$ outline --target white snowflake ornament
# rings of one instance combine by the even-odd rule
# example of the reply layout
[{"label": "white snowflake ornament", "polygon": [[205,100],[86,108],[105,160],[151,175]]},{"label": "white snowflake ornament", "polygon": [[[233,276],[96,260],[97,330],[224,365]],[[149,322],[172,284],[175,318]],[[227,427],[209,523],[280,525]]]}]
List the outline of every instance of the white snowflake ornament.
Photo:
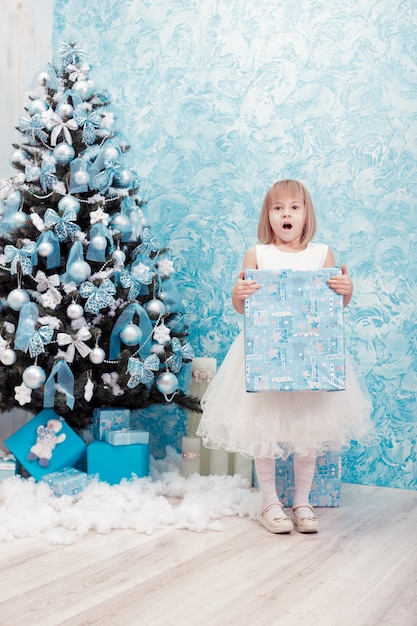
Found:
[{"label": "white snowflake ornament", "polygon": [[168,343],[166,342],[170,341],[170,329],[162,323],[161,324],[155,327],[153,334],[154,339],[160,344]]}]

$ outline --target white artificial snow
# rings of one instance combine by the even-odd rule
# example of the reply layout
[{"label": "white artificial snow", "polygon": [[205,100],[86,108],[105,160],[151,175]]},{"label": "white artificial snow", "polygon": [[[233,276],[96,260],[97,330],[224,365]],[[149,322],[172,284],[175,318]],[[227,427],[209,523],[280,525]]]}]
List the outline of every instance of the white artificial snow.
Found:
[{"label": "white artificial snow", "polygon": [[254,518],[260,505],[260,494],[249,487],[248,481],[240,476],[202,476],[195,474],[185,479],[180,472],[181,456],[174,450],[168,447],[166,459],[160,460],[151,459],[150,477],[123,480],[119,485],[110,485],[95,478],[75,499],[69,496],[56,497],[45,481],[35,482],[33,478],[26,479],[16,476],[8,478],[0,483],[0,542],[9,542],[25,537],[45,537],[50,544],[72,544],[90,531],[105,534],[117,529],[132,529],[139,533],[151,534],[165,526],[199,532],[207,530],[222,531],[221,518],[232,516],[247,516]]}]

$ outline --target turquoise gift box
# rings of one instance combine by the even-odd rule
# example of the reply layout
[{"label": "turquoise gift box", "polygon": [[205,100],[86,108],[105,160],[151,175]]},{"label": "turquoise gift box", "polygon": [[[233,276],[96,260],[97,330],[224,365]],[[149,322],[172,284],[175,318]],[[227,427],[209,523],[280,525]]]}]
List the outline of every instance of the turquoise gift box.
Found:
[{"label": "turquoise gift box", "polygon": [[[28,473],[38,481],[46,474],[53,472],[67,466],[72,466],[84,456],[86,451],[86,444],[53,409],[44,409],[17,431],[5,440],[5,444]],[[39,436],[39,428],[44,430],[49,420],[59,420],[61,424],[61,428],[58,433],[58,436],[65,435],[65,438],[56,445],[46,466],[43,466],[39,463],[40,459],[29,460],[28,457],[32,447],[37,444]]]},{"label": "turquoise gift box", "polygon": [[53,492],[56,496],[68,495],[69,496],[76,496],[88,486],[89,482],[89,478],[86,473],[71,467],[65,467],[60,470],[44,475],[42,478],[51,488]]},{"label": "turquoise gift box", "polygon": [[123,428],[128,428],[130,425],[130,410],[125,408],[111,407],[105,407],[101,408],[97,408],[93,410],[93,435],[96,440],[100,441],[104,441],[106,431],[112,431],[119,430]]},{"label": "turquoise gift box", "polygon": [[[342,457],[340,453],[330,451],[316,458],[316,466],[309,498],[311,505],[318,507],[340,507],[342,472]],[[277,494],[280,500],[285,507],[291,507],[293,503],[294,491],[294,480],[293,459],[292,454],[287,460],[279,459],[276,460],[276,486]],[[258,488],[258,483],[256,475],[256,471],[254,471],[254,485]]]},{"label": "turquoise gift box", "polygon": [[112,485],[117,484],[123,479],[130,479],[134,476],[140,478],[148,475],[149,471],[150,453],[149,444],[115,445],[101,441],[93,441],[87,448],[87,469],[90,476],[97,475],[100,481],[106,482]]},{"label": "turquoise gift box", "polygon": [[16,461],[12,455],[7,455],[0,458],[0,482],[16,474]]},{"label": "turquoise gift box", "polygon": [[124,428],[120,430],[105,431],[105,441],[112,445],[118,446],[122,445],[145,444],[149,444],[150,439],[149,432],[142,430],[135,429],[131,428]]},{"label": "turquoise gift box", "polygon": [[345,358],[343,316],[343,297],[335,293],[326,283],[330,277],[341,273],[341,269],[332,267],[313,271],[291,270],[245,270],[245,279],[255,280],[263,286],[246,300],[244,310],[245,372],[246,390],[250,392],[271,391],[335,391],[345,389]]}]

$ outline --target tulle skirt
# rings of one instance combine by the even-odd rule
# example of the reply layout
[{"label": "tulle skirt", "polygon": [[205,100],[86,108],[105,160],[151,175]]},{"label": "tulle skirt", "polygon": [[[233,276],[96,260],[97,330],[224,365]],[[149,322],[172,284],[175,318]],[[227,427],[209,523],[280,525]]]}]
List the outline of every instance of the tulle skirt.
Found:
[{"label": "tulle skirt", "polygon": [[375,438],[370,416],[372,406],[366,392],[361,389],[349,357],[346,366],[346,390],[327,392],[322,391],[246,392],[244,369],[244,336],[241,332],[233,343],[216,375],[211,382],[202,399],[203,414],[196,434],[202,436],[204,445],[208,448],[223,448],[229,451],[239,452],[249,458],[286,458],[293,452],[303,455],[315,456],[330,450],[342,451],[348,448],[352,440],[368,442]]}]

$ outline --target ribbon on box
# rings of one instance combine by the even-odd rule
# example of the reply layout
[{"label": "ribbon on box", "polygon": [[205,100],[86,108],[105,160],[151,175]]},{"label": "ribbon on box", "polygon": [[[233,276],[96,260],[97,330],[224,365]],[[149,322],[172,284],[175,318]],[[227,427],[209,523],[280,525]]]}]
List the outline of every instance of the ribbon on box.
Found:
[{"label": "ribbon on box", "polygon": [[91,228],[90,233],[90,243],[87,249],[86,255],[86,259],[99,262],[105,262],[106,258],[106,250],[107,246],[103,249],[98,249],[93,246],[92,241],[95,236],[101,236],[108,240],[109,246],[109,255],[113,251],[114,247],[113,239],[108,228],[102,223],[97,223]]},{"label": "ribbon on box", "polygon": [[17,266],[19,262],[24,276],[32,274],[32,270],[33,266],[32,261],[32,255],[36,247],[35,242],[28,242],[21,248],[17,248],[14,246],[9,244],[5,246],[4,250],[6,263],[11,263],[10,272],[12,275],[17,274]]},{"label": "ribbon on box", "polygon": [[[61,262],[60,253],[60,248],[59,241],[55,233],[51,231],[46,231],[41,234],[36,243],[34,251],[32,255],[32,262],[35,267],[38,263],[38,251],[41,245],[41,244],[48,243],[51,245],[51,253],[46,258],[46,264],[48,269],[60,267]],[[52,211],[52,209],[48,209],[48,210]]]},{"label": "ribbon on box", "polygon": [[82,358],[86,358],[91,351],[91,348],[84,343],[84,342],[89,340],[92,336],[90,332],[86,326],[82,326],[78,331],[75,337],[66,333],[57,333],[57,342],[59,346],[68,346],[65,357],[65,361],[69,363],[73,362],[75,355],[75,351],[77,350]]},{"label": "ribbon on box", "polygon": [[71,370],[65,360],[59,360],[54,366],[49,377],[46,381],[44,387],[44,408],[54,408],[55,390],[55,375],[57,378],[57,382],[61,390],[66,396],[66,405],[72,410],[75,402],[74,393],[74,377]]},{"label": "ribbon on box", "polygon": [[105,278],[99,287],[95,286],[91,281],[86,281],[81,284],[79,288],[80,297],[87,298],[84,311],[96,314],[103,308],[109,307],[115,303],[113,296],[116,292],[116,287],[110,279]]},{"label": "ribbon on box", "polygon": [[160,365],[160,360],[156,354],[150,354],[143,362],[139,359],[134,357],[129,357],[127,371],[132,375],[127,384],[128,388],[133,388],[141,383],[146,385],[152,382],[154,378],[154,371],[159,371]]},{"label": "ribbon on box", "polygon": [[110,339],[110,349],[109,356],[110,360],[118,359],[120,355],[120,334],[126,326],[130,323],[135,315],[139,315],[139,324],[144,340],[139,349],[140,356],[144,359],[150,354],[150,343],[148,339],[152,334],[153,328],[149,317],[146,311],[139,303],[135,302],[126,307],[121,314],[114,325]]}]

